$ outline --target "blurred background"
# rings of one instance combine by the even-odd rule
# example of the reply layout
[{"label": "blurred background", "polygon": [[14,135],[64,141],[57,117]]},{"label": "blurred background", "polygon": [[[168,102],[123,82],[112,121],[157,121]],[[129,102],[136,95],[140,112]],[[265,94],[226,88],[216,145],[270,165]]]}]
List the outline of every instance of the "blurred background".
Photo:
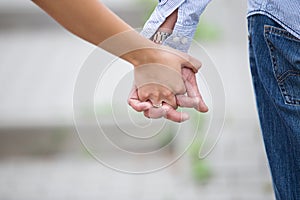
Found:
[{"label": "blurred background", "polygon": [[[63,200],[102,199],[111,200],[115,199],[166,200],[188,199],[249,200],[247,199],[264,200],[273,199],[272,187],[257,117],[247,55],[246,0],[212,1],[202,16],[195,38],[205,49],[214,62],[223,82],[224,91],[226,95],[226,113],[222,137],[210,155],[202,161],[197,158],[199,142],[195,142],[181,158],[171,166],[154,173],[139,175],[135,175],[117,172],[102,165],[92,158],[81,144],[73,122],[73,92],[76,78],[81,67],[95,47],[67,32],[30,1],[16,0],[0,0],[0,153],[0,200],[29,200],[40,199]],[[141,28],[156,4],[153,0],[102,0],[105,4],[133,27]],[[154,163],[172,156],[180,146],[180,142],[168,146],[168,153],[152,159]],[[172,140],[172,130],[177,126],[169,122],[167,132],[170,136],[158,138],[157,142],[162,145]],[[201,127],[208,127],[210,113],[203,115],[196,114],[201,121]],[[111,116],[112,111],[99,102],[99,115]],[[193,119],[183,125],[182,132],[188,132],[194,126]],[[108,128],[115,126],[111,120],[104,125],[113,132],[117,130]],[[200,127],[197,131],[200,140],[204,133]],[[117,159],[119,155],[109,152],[110,156]],[[142,152],[145,146],[136,146]],[[142,167],[147,163],[137,162]],[[125,141],[126,146],[134,145]],[[130,122],[124,120],[125,125]]]}]

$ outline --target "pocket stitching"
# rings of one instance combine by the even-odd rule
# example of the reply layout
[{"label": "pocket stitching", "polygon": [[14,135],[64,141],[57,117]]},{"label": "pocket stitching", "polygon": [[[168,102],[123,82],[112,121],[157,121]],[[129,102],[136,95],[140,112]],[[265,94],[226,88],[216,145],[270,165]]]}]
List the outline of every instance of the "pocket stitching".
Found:
[{"label": "pocket stitching", "polygon": [[282,28],[275,27],[270,25],[264,25],[265,33],[272,34],[283,37],[287,37],[285,38],[290,39],[297,42],[300,42],[300,39],[299,39],[286,30]]},{"label": "pocket stitching", "polygon": [[[273,70],[274,76],[278,85],[285,103],[291,105],[300,105],[300,100],[296,99],[287,93],[287,92],[283,83],[284,79],[285,81],[287,77],[292,76],[300,76],[299,72],[298,72],[295,74],[287,74],[285,73],[292,72],[297,72],[293,70],[289,70],[280,75],[277,75],[276,72],[278,69],[277,61],[274,55],[274,47],[273,45],[268,38],[271,35],[269,34],[274,34],[280,36],[287,36],[274,33],[274,29],[276,29],[279,31],[280,29],[269,25],[265,25],[264,28],[264,36],[265,42],[266,42],[269,49],[269,53],[271,58],[271,61],[273,66]],[[289,39],[293,39],[291,38],[286,38]],[[291,33],[286,32],[289,34]],[[283,29],[282,29],[282,30],[286,31]]]},{"label": "pocket stitching", "polygon": [[279,82],[283,82],[284,80],[290,76],[300,76],[300,73],[296,71],[292,70],[288,70],[285,72],[280,76],[278,76],[278,80]]}]

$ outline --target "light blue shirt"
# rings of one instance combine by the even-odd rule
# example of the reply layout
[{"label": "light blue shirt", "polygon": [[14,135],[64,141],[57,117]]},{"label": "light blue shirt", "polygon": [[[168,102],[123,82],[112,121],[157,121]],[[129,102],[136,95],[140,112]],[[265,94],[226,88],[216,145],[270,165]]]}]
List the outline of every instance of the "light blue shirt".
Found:
[{"label": "light blue shirt", "polygon": [[[190,46],[199,21],[199,18],[208,4],[212,0],[159,0],[159,3],[146,23],[141,33],[144,37],[151,38],[160,26],[171,13],[178,8],[178,18],[172,34],[163,42],[163,44],[182,51],[187,52]],[[295,36],[300,39],[300,0],[248,0],[248,16],[256,14],[264,14],[271,18],[281,25],[288,31]]]},{"label": "light blue shirt", "polygon": [[248,16],[250,16],[256,14],[261,14],[266,15],[278,23],[289,32],[295,36],[296,37],[300,39],[300,0],[248,0]]},{"label": "light blue shirt", "polygon": [[182,51],[187,52],[190,46],[199,21],[199,18],[202,13],[207,5],[211,0],[160,0],[157,6],[148,20],[145,24],[141,34],[147,38],[151,38],[155,33],[160,26],[170,14],[178,8],[178,17],[172,34],[165,40],[163,44]]}]

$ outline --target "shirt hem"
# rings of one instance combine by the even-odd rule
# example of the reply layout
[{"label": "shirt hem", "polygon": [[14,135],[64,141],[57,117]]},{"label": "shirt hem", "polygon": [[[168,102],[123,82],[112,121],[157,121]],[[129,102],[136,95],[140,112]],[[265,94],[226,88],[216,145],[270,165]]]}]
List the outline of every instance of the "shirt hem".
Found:
[{"label": "shirt hem", "polygon": [[266,11],[262,10],[255,10],[248,12],[247,17],[247,18],[254,15],[259,14],[265,15],[269,17],[275,21],[279,24],[290,33],[297,38],[300,39],[300,33],[299,33],[295,31],[290,27],[284,23],[276,17],[270,13]]}]

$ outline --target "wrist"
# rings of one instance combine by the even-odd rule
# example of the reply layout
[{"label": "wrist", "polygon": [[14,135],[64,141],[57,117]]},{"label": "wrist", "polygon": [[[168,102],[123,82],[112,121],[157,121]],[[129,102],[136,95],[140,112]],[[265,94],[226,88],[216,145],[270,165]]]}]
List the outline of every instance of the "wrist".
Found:
[{"label": "wrist", "polygon": [[152,47],[148,47],[135,50],[127,53],[121,56],[121,58],[127,61],[133,65],[135,67],[146,64],[155,62],[159,57],[159,53],[156,44],[152,43],[154,44],[150,46]]},{"label": "wrist", "polygon": [[172,33],[172,31],[174,28],[177,21],[178,15],[178,9],[176,9],[172,14],[167,17],[163,23],[159,28],[158,30],[160,31],[169,32],[167,33]]},{"label": "wrist", "polygon": [[158,45],[142,36],[137,32],[134,30],[129,30],[127,31],[121,32],[107,39],[99,44],[99,47],[111,53],[116,56],[121,58],[127,61],[135,66],[148,62],[148,59],[153,58],[157,48],[158,48]]}]

